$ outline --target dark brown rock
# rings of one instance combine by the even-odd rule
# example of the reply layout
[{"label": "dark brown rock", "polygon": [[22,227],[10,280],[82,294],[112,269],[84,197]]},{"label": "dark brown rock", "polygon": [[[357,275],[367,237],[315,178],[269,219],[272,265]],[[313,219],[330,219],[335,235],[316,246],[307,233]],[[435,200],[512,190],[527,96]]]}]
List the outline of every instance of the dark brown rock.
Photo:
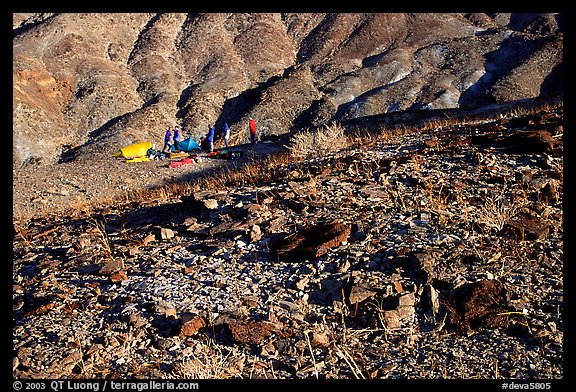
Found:
[{"label": "dark brown rock", "polygon": [[311,225],[283,238],[276,246],[275,253],[277,260],[288,262],[300,262],[317,258],[327,253],[328,249],[337,247],[343,242],[347,240],[351,230],[351,225],[335,222],[322,224]]},{"label": "dark brown rock", "polygon": [[527,216],[512,220],[511,220],[504,224],[502,229],[502,233],[516,238],[519,240],[539,240],[547,238],[549,234],[550,228],[549,224],[545,223],[541,219]]},{"label": "dark brown rock", "polygon": [[233,338],[238,343],[255,344],[257,345],[261,343],[263,339],[267,338],[276,328],[274,324],[263,321],[250,321],[240,320],[238,321],[227,323]]},{"label": "dark brown rock", "polygon": [[458,333],[466,334],[470,334],[479,329],[487,329],[503,328],[507,327],[510,320],[510,312],[514,308],[508,305],[508,296],[506,288],[502,282],[495,280],[481,280],[473,283],[466,283],[453,290],[450,294],[450,304],[449,321]]},{"label": "dark brown rock", "polygon": [[505,147],[509,153],[546,153],[552,156],[560,156],[562,153],[562,141],[555,138],[546,130],[534,130],[536,131],[521,132],[517,132],[507,137],[500,139],[496,144],[497,147]]},{"label": "dark brown rock", "polygon": [[555,202],[560,200],[562,196],[562,192],[561,188],[560,181],[555,179],[547,179],[538,191],[539,197],[545,200]]},{"label": "dark brown rock", "polygon": [[[426,252],[409,252],[404,255],[400,255],[394,258],[388,265],[391,267],[400,269],[405,276],[411,277],[428,281],[433,278],[433,267],[439,254],[435,251],[431,250]],[[400,254],[404,253],[404,250],[400,249]]]}]

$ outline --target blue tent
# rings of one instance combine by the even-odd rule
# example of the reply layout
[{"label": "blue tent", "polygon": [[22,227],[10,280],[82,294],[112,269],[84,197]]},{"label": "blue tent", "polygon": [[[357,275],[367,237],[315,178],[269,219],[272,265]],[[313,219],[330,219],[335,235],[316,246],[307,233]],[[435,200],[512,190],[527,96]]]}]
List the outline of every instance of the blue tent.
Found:
[{"label": "blue tent", "polygon": [[188,152],[196,149],[200,149],[200,147],[192,138],[188,138],[184,140],[176,143],[174,147],[175,150]]}]

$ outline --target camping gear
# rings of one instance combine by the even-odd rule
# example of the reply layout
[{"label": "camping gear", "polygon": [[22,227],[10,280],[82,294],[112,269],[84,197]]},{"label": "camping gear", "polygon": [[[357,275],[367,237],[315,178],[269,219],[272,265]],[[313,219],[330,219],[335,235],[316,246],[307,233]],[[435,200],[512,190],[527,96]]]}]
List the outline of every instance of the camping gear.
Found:
[{"label": "camping gear", "polygon": [[170,152],[168,155],[169,158],[171,159],[180,158],[189,157],[189,153],[185,152]]},{"label": "camping gear", "polygon": [[200,148],[200,147],[191,137],[177,143],[174,147],[175,150],[189,152]]},{"label": "camping gear", "polygon": [[206,157],[215,158],[217,158],[220,154],[220,150],[215,150],[217,151],[210,152],[206,154]]},{"label": "camping gear", "polygon": [[146,142],[142,142],[129,145],[121,149],[112,155],[115,157],[128,158],[128,159],[138,157],[146,156],[149,149],[154,148],[153,144],[147,140]]},{"label": "camping gear", "polygon": [[223,159],[232,160],[238,158],[242,155],[242,151],[232,151],[225,149],[221,149],[223,150],[215,150],[214,152],[208,153],[207,152],[206,157],[219,159]]},{"label": "camping gear", "polygon": [[234,160],[235,159],[241,157],[242,153],[241,151],[228,151],[224,154],[221,153],[220,157],[224,159]]},{"label": "camping gear", "polygon": [[188,164],[193,164],[194,162],[194,160],[192,158],[188,157],[180,160],[169,163],[168,166],[170,168],[175,168]]}]

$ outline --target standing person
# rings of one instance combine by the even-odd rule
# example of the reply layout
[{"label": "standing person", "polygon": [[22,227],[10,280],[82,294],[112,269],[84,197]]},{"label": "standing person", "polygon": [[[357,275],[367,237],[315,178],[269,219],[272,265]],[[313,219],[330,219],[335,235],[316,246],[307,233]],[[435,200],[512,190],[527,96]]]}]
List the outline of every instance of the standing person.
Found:
[{"label": "standing person", "polygon": [[168,128],[165,134],[164,139],[164,145],[162,151],[163,153],[168,151],[169,152],[171,147],[172,147],[171,141],[172,139],[172,133],[170,128]]},{"label": "standing person", "polygon": [[231,134],[231,130],[228,124],[226,122],[224,125],[224,134],[225,148],[228,149],[229,149],[229,141]]},{"label": "standing person", "polygon": [[175,149],[178,149],[178,144],[181,140],[182,134],[181,135],[181,130],[178,128],[176,128],[175,127],[173,136],[174,146]]},{"label": "standing person", "polygon": [[210,152],[213,152],[213,147],[214,137],[215,131],[214,126],[211,126],[208,133],[206,137],[206,140],[208,144]]},{"label": "standing person", "polygon": [[251,117],[249,119],[250,136],[251,140],[251,145],[256,145],[256,124],[255,120]]}]

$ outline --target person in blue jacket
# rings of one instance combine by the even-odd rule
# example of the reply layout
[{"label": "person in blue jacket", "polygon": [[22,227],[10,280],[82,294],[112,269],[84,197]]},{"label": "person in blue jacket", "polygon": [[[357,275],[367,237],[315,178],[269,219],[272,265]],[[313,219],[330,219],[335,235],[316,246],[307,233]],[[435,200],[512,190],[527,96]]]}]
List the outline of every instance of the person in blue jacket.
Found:
[{"label": "person in blue jacket", "polygon": [[210,153],[211,152],[213,152],[213,146],[215,130],[214,126],[211,126],[206,137],[206,141],[208,145]]}]

